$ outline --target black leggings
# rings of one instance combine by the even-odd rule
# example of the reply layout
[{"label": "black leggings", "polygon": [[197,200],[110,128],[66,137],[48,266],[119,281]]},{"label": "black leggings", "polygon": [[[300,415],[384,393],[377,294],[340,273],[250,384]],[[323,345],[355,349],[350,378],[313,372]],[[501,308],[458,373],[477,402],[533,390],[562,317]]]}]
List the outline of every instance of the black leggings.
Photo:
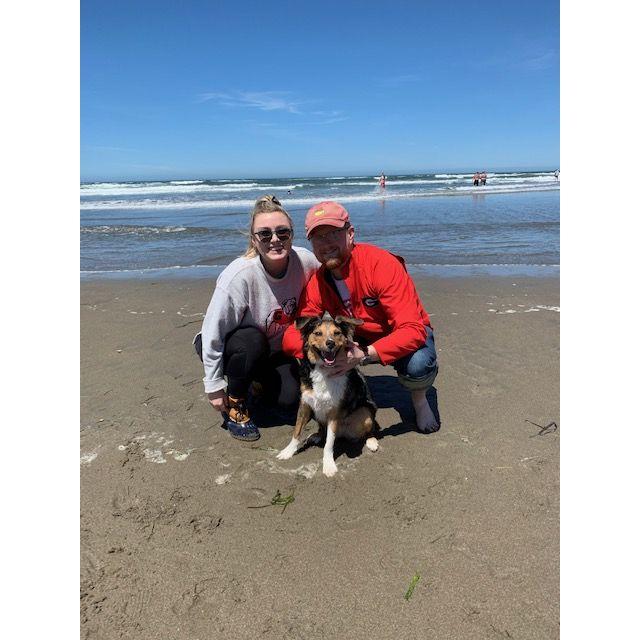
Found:
[{"label": "black leggings", "polygon": [[[272,353],[266,336],[255,327],[241,327],[226,335],[223,356],[223,367],[228,385],[227,391],[229,395],[239,398],[246,398],[252,381],[258,382],[262,385],[266,399],[274,401],[281,405],[292,405],[299,400],[299,381],[297,361],[281,352]],[[201,336],[199,335],[194,342],[197,353],[202,361],[202,351]]]}]

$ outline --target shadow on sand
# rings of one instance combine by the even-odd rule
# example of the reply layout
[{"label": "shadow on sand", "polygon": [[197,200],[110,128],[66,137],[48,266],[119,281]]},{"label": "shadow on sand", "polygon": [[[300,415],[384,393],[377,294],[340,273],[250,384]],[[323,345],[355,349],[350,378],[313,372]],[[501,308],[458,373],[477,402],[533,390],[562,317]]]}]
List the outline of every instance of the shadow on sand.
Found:
[{"label": "shadow on sand", "polygon": [[[379,439],[389,436],[397,436],[415,430],[415,414],[409,393],[399,382],[396,376],[383,375],[367,377],[367,382],[373,397],[379,409],[392,408],[398,411],[400,418],[400,422],[382,429],[379,435]],[[441,421],[438,404],[437,389],[432,386],[426,393],[427,400],[439,425]]]},{"label": "shadow on sand", "polygon": [[[415,414],[409,394],[400,384],[396,376],[379,375],[381,376],[367,376],[367,382],[373,397],[379,409],[392,408],[398,412],[401,421],[381,429],[377,437],[381,439],[388,437],[395,437],[416,430],[415,423]],[[283,407],[261,402],[252,407],[252,412],[261,428],[267,428],[286,424],[294,426],[296,420],[297,406]],[[364,443],[340,439],[336,442],[334,453],[336,459],[343,454],[350,458],[355,458],[361,455]],[[433,387],[427,391],[427,399],[439,425],[440,417],[438,404],[437,389]],[[324,442],[311,442],[307,441],[299,449],[299,453],[313,446],[323,447]]]}]

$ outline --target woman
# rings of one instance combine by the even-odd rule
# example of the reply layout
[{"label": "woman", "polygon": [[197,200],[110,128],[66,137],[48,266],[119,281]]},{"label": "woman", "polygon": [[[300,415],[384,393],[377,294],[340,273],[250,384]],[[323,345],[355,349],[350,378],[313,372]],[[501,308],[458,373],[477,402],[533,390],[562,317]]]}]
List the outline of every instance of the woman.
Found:
[{"label": "woman", "polygon": [[298,388],[295,374],[296,360],[284,356],[281,351],[282,334],[295,317],[302,290],[320,264],[308,249],[292,246],[293,234],[292,220],[275,196],[263,196],[255,202],[249,227],[249,244],[246,252],[226,267],[219,277],[203,323],[200,343],[197,335],[195,343],[204,365],[205,375],[203,380],[208,399],[214,409],[223,413],[225,426],[233,437],[242,440],[257,440],[260,436],[259,429],[249,415],[246,403],[249,389],[253,382],[258,382],[264,391],[276,397],[281,404],[292,404],[297,398]]}]

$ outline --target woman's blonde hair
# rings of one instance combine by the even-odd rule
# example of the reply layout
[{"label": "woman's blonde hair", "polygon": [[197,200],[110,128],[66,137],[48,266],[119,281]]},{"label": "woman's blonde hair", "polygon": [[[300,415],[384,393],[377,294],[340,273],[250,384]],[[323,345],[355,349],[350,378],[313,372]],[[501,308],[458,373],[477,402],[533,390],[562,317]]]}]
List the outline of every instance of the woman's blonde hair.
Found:
[{"label": "woman's blonde hair", "polygon": [[256,216],[263,213],[280,212],[284,214],[288,220],[292,230],[292,239],[293,237],[293,223],[288,213],[283,207],[275,195],[266,195],[257,199],[250,217],[249,232],[248,247],[242,257],[250,258],[254,257],[258,254],[253,243],[253,229],[254,221]]}]

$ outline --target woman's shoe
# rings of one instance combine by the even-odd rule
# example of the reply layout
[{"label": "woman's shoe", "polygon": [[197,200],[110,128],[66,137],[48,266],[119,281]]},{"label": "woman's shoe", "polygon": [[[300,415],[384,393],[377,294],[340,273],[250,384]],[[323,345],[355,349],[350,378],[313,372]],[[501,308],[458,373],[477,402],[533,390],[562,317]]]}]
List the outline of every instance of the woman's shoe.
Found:
[{"label": "woman's shoe", "polygon": [[227,429],[234,438],[245,441],[254,441],[260,438],[260,433],[258,428],[251,419],[244,423],[238,423],[230,419],[228,414],[224,413],[224,417],[223,428]]},{"label": "woman's shoe", "polygon": [[247,411],[244,399],[229,397],[228,396],[229,409],[229,413],[223,413],[224,420],[222,426],[229,431],[233,438],[245,441],[254,441],[260,438],[260,433],[257,426],[250,417]]}]

